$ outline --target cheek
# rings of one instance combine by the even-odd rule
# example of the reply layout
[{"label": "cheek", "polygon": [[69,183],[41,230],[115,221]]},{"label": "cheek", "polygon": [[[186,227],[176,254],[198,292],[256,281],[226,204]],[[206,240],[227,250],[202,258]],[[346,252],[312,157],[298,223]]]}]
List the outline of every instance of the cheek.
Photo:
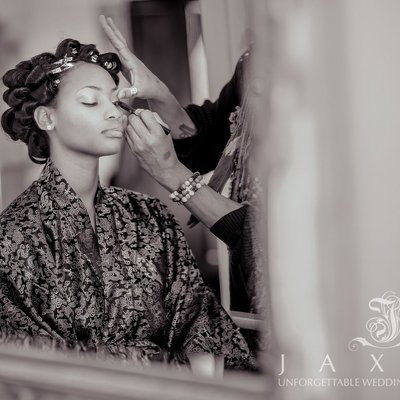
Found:
[{"label": "cheek", "polygon": [[67,136],[72,139],[82,141],[86,138],[90,138],[95,134],[100,132],[100,127],[99,118],[94,112],[90,112],[90,110],[66,110],[59,119],[59,131],[63,136]]}]

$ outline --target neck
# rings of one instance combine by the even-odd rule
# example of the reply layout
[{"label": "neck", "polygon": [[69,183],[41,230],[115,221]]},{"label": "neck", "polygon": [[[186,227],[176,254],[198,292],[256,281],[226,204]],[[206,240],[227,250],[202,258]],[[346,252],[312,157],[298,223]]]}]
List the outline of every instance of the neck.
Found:
[{"label": "neck", "polygon": [[99,163],[98,158],[86,156],[70,154],[63,152],[62,156],[60,157],[52,153],[51,159],[53,163],[67,181],[68,183],[74,190],[77,195],[83,202],[88,209],[93,207],[94,203],[94,200],[98,185],[99,167]]}]

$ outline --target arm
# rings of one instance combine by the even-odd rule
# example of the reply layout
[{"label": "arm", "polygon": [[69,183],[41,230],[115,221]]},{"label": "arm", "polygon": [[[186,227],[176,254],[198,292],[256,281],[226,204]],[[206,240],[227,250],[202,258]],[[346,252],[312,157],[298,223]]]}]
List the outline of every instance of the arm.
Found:
[{"label": "arm", "polygon": [[[150,111],[145,110],[140,113],[140,117],[135,115],[129,116],[129,124],[127,128],[127,141],[130,147],[137,157],[142,167],[170,192],[175,190],[192,175],[192,172],[179,161],[174,150],[171,138],[165,135],[163,131],[153,115]],[[240,208],[240,204],[221,195],[206,185],[200,189],[185,205],[194,215],[210,229],[220,218],[229,213]]]},{"label": "arm", "polygon": [[[242,207],[241,204],[223,196],[207,186],[203,186],[200,190],[197,191],[195,196],[191,197],[185,204],[185,207],[201,221],[207,228],[211,228],[215,224],[224,216]],[[182,164],[178,162],[175,166],[170,169],[166,170],[156,178],[160,184],[170,192],[176,190],[179,186],[194,174]]]},{"label": "arm", "polygon": [[249,205],[245,205],[240,208],[235,210],[234,210],[220,218],[210,229],[210,231],[232,249],[237,245],[242,235],[243,227],[244,222],[246,218],[248,210]]}]

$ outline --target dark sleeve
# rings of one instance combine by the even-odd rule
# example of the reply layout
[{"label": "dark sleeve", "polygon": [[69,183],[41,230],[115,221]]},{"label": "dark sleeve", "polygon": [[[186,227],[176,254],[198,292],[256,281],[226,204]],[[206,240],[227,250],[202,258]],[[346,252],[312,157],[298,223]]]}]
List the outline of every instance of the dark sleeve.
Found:
[{"label": "dark sleeve", "polygon": [[203,174],[215,169],[227,142],[230,136],[230,125],[229,116],[241,102],[241,94],[243,82],[243,61],[247,58],[242,56],[237,65],[233,76],[229,82],[223,87],[217,100],[214,102],[207,100],[200,106],[191,104],[185,108],[197,129],[197,134],[190,138],[175,140],[174,144],[178,157],[183,164],[193,171],[198,171]]},{"label": "dark sleeve", "polygon": [[255,278],[257,266],[256,265],[257,256],[255,253],[255,245],[254,240],[257,240],[254,236],[253,228],[256,223],[254,217],[255,209],[253,205],[247,204],[242,207],[225,215],[211,227],[211,231],[220,239],[226,243],[230,251],[230,274],[231,310],[257,313],[258,310],[255,297],[255,291],[256,279],[260,281],[260,277]]},{"label": "dark sleeve", "polygon": [[225,367],[237,369],[256,369],[256,361],[239,329],[219,303],[212,291],[208,288],[203,279],[185,239],[182,231],[175,219],[162,204],[159,211],[159,217],[163,227],[162,235],[164,244],[167,269],[165,288],[165,305],[169,326],[167,336],[168,347],[173,355],[179,358],[198,353],[210,353],[216,356],[223,356],[225,361]]},{"label": "dark sleeve", "polygon": [[229,213],[220,218],[210,229],[211,232],[226,244],[228,247],[233,248],[240,238],[242,234],[242,230],[244,221],[246,216],[248,206],[245,205],[240,208]]}]

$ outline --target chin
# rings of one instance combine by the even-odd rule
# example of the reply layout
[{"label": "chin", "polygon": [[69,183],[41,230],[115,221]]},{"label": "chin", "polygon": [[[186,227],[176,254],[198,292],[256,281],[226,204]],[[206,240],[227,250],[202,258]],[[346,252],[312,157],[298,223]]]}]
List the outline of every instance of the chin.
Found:
[{"label": "chin", "polygon": [[101,149],[95,149],[98,150],[95,155],[99,157],[108,156],[114,155],[119,153],[121,151],[122,147],[121,142],[116,145],[103,146]]}]

